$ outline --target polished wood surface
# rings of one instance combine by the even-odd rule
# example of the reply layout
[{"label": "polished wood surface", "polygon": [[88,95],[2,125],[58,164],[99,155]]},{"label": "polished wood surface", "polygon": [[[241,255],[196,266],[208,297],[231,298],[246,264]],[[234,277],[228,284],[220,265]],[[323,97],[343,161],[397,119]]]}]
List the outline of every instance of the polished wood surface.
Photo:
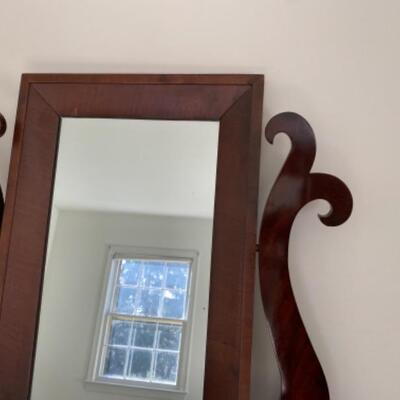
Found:
[{"label": "polished wood surface", "polygon": [[208,331],[207,337],[204,400],[249,400],[253,297],[260,138],[263,91],[263,77],[258,75],[103,75],[27,74],[22,79],[9,176],[2,234],[0,240],[0,400],[27,400],[30,396],[45,258],[58,144],[60,122],[63,117],[81,117],[214,120],[220,123],[213,240]]},{"label": "polished wood surface", "polygon": [[315,157],[316,149],[315,139],[312,128],[304,118],[297,114],[286,112],[272,118],[265,129],[266,138],[271,143],[277,134],[283,132],[289,136],[292,146],[290,153],[272,189],[264,210],[259,240],[259,268],[261,291],[264,309],[272,331],[282,378],[282,400],[329,400],[328,386],[322,369],[308,336],[297,307],[290,281],[288,266],[288,250],[290,231],[296,216],[303,206],[314,199],[325,199],[331,204],[331,212],[318,218],[327,226],[335,226],[344,223],[352,212],[352,196],[345,184],[340,180],[332,175],[317,173],[310,173]]}]

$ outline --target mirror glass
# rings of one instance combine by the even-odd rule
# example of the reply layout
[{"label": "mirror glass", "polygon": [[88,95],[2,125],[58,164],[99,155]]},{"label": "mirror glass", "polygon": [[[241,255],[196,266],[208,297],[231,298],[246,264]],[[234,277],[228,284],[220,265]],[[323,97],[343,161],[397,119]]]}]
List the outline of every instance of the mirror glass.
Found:
[{"label": "mirror glass", "polygon": [[31,400],[74,400],[179,399],[202,400],[206,342],[219,122],[64,118],[61,125],[57,165],[48,238],[42,301]]}]

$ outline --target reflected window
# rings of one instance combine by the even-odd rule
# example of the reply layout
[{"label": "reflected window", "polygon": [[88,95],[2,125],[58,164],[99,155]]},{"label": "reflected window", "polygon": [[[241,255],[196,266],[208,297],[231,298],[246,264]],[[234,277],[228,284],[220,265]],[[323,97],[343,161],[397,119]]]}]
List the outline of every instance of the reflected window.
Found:
[{"label": "reflected window", "polygon": [[116,383],[127,384],[142,384],[159,387],[163,385],[170,387],[178,387],[181,377],[182,361],[185,357],[185,348],[190,300],[190,288],[193,260],[182,258],[165,258],[157,256],[136,257],[116,254],[112,257],[108,283],[107,298],[104,302],[102,343],[97,358],[100,362],[98,370],[99,379],[111,380]]}]

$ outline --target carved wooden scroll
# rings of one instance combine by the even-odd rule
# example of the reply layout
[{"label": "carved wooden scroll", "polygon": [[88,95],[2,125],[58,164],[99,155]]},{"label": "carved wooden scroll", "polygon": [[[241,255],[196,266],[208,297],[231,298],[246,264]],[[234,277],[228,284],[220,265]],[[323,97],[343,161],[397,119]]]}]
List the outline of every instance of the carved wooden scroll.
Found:
[{"label": "carved wooden scroll", "polygon": [[282,381],[282,400],[329,400],[329,392],[324,374],[310,341],[298,310],[291,286],[288,268],[288,247],[291,228],[298,212],[309,202],[316,199],[325,199],[331,204],[331,212],[319,218],[327,226],[341,225],[350,216],[352,209],[352,196],[345,184],[340,180],[332,175],[310,172],[315,158],[316,146],[313,130],[306,120],[298,114],[288,112],[277,115],[270,120],[265,131],[267,140],[271,143],[278,133],[283,132],[288,135],[292,143],[291,151],[272,189],[264,210],[259,241],[259,256],[261,293],[265,312],[273,333]]}]

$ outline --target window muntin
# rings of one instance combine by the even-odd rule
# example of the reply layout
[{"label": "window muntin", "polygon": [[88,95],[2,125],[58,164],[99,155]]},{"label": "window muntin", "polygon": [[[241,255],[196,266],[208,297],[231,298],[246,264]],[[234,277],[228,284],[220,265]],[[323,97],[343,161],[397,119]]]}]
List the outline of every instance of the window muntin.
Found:
[{"label": "window muntin", "polygon": [[106,327],[102,350],[102,360],[99,373],[100,377],[124,383],[141,383],[173,386],[178,387],[184,339],[187,329],[192,260],[184,259],[143,258],[114,256],[112,262],[111,295],[106,306]]}]

